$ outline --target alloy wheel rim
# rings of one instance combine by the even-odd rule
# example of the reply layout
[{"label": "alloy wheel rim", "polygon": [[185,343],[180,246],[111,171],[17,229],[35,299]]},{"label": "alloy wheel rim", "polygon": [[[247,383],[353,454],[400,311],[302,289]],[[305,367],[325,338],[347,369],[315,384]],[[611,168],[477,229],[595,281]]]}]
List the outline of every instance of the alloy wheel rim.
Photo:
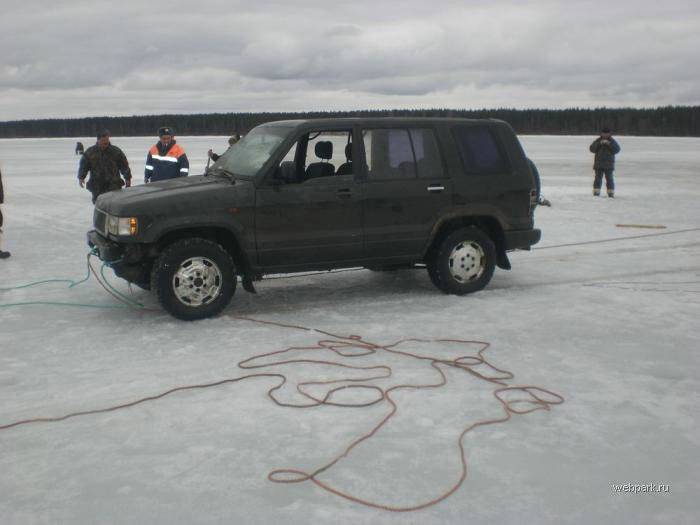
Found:
[{"label": "alloy wheel rim", "polygon": [[203,257],[191,257],[182,262],[175,273],[172,280],[172,286],[174,294],[181,303],[193,307],[198,307],[211,303],[220,295],[223,281],[222,274],[218,266],[210,259]]}]

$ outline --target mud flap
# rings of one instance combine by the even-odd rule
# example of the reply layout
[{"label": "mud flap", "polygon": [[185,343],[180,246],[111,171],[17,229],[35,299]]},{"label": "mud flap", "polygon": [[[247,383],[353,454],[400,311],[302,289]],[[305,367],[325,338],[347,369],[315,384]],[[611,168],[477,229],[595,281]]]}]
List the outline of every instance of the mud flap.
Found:
[{"label": "mud flap", "polygon": [[501,250],[498,250],[497,255],[496,261],[496,265],[500,268],[506,270],[511,270],[511,264],[505,251]]},{"label": "mud flap", "polygon": [[242,285],[244,289],[248,292],[253,294],[257,294],[257,292],[253,284],[253,283],[252,279],[248,276],[242,276]]}]

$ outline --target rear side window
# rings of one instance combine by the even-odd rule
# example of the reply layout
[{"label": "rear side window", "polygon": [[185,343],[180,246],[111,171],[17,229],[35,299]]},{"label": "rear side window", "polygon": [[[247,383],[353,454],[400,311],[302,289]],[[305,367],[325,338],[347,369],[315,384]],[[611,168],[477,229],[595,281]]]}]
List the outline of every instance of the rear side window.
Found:
[{"label": "rear side window", "polygon": [[411,129],[410,132],[411,141],[413,145],[416,161],[418,176],[420,178],[435,178],[444,176],[442,162],[434,132],[430,129]]},{"label": "rear side window", "polygon": [[378,130],[366,130],[363,134],[363,140],[366,154],[367,170],[370,179],[403,179],[416,177],[415,163],[409,135],[407,129],[380,129]]},{"label": "rear side window", "polygon": [[510,165],[495,137],[489,129],[476,126],[461,126],[453,128],[452,132],[461,156],[465,169],[469,173],[479,173],[490,174],[510,172]]},{"label": "rear side window", "polygon": [[442,162],[433,130],[428,129],[377,129],[363,131],[363,139],[367,164],[367,170],[370,180],[395,179],[408,179],[437,177],[442,175]]}]

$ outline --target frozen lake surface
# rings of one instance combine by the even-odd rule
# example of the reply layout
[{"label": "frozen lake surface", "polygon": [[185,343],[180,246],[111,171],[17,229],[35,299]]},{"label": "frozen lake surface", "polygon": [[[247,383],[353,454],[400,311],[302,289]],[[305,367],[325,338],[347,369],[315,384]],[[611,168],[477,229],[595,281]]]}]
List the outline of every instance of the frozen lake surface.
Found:
[{"label": "frozen lake surface", "polygon": [[[317,332],[258,323],[240,317],[306,327],[385,346],[406,338],[423,339],[398,346],[403,350],[450,359],[479,350],[478,344],[440,343],[431,340],[478,340],[492,344],[485,355],[494,366],[514,373],[508,385],[534,385],[562,395],[565,403],[468,432],[464,439],[468,479],[449,499],[423,510],[401,514],[365,507],[329,493],[311,482],[278,485],[267,480],[269,471],[287,467],[310,472],[330,462],[391,412],[386,400],[366,408],[325,406],[304,410],[277,406],[266,395],[279,379],[257,378],[202,390],[184,391],[128,409],[0,430],[0,514],[2,523],[381,523],[697,523],[699,513],[700,393],[700,139],[619,137],[616,199],[592,198],[591,137],[522,137],[524,147],[541,171],[544,194],[554,206],[536,211],[543,238],[536,250],[511,254],[512,272],[498,270],[486,290],[466,297],[445,296],[434,288],[423,270],[376,273],[364,270],[262,281],[255,296],[238,289],[230,307],[218,318],[195,323],[178,322],[162,311],[48,306],[0,307],[0,425],[35,417],[48,417],[118,405],[182,385],[208,383],[250,374],[236,363],[257,354],[339,339]],[[448,381],[444,388],[394,391],[397,414],[374,435],[317,478],[333,488],[389,506],[413,506],[441,495],[457,482],[461,471],[458,438],[464,428],[477,421],[504,416],[503,406],[492,396],[495,385],[472,374],[442,366]],[[0,263],[0,289],[43,279],[81,279],[85,274],[85,233],[92,225],[90,194],[76,185],[75,139],[0,140],[0,164],[5,185],[5,248],[13,257]],[[288,358],[328,359],[360,366],[391,366],[393,377],[364,382],[385,388],[400,384],[429,384],[439,381],[439,371],[426,362],[379,349],[376,354],[346,358],[324,350],[295,350]],[[70,289],[62,282],[0,293],[0,304],[41,301],[120,305],[93,280]],[[285,403],[309,402],[293,387],[300,382],[359,377],[326,365],[273,365],[256,371],[285,374],[291,381],[276,394]],[[179,137],[195,174],[203,172],[207,149],[225,150],[226,137]],[[153,138],[113,138],[129,157],[136,183],[142,181],[146,152]],[[667,484],[668,492],[615,492],[614,484]],[[369,390],[340,394],[337,401],[362,402],[372,398]],[[149,293],[134,289],[134,298],[157,309]],[[125,283],[107,272],[110,282],[123,293],[130,293]],[[665,234],[599,243],[579,243],[659,233]],[[662,229],[623,228],[619,224],[666,226]],[[323,398],[322,384],[307,388]]]}]

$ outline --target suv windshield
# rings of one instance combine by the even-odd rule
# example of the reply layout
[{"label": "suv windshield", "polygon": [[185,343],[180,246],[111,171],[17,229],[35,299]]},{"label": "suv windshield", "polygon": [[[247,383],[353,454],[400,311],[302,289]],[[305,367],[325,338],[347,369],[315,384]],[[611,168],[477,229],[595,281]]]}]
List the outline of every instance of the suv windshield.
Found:
[{"label": "suv windshield", "polygon": [[230,147],[212,166],[211,170],[215,171],[222,170],[241,177],[253,177],[259,171],[279,145],[289,134],[293,128],[263,125],[255,128],[246,135],[237,143]]}]

